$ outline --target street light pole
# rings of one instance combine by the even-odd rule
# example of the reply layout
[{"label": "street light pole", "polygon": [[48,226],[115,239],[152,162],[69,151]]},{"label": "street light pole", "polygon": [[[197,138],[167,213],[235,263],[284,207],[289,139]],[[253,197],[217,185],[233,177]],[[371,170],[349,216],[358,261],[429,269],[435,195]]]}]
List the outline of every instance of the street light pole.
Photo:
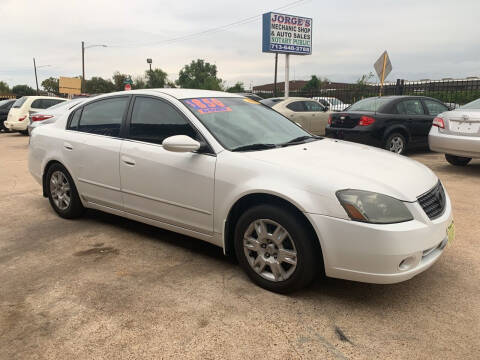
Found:
[{"label": "street light pole", "polygon": [[85,74],[84,57],[85,48],[84,45],[84,41],[81,42],[82,54],[82,79],[81,88],[81,92],[84,93],[85,85]]},{"label": "street light pole", "polygon": [[36,84],[36,92],[37,96],[39,95],[38,80],[37,74],[37,70],[36,65],[35,58],[33,58],[34,69]]}]

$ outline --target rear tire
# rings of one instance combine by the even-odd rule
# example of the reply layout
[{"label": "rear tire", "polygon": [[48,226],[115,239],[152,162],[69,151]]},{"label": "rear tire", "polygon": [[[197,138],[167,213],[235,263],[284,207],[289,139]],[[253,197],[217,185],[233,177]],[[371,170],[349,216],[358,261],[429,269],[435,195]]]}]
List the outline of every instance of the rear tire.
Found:
[{"label": "rear tire", "polygon": [[456,156],[455,155],[445,154],[445,157],[448,162],[453,165],[458,166],[466,166],[472,159],[472,158]]},{"label": "rear tire", "polygon": [[47,193],[51,206],[60,217],[68,219],[73,219],[81,216],[85,209],[82,204],[73,180],[69,173],[64,166],[59,163],[55,163],[49,167],[46,176],[46,185]]},{"label": "rear tire", "polygon": [[305,224],[304,220],[295,213],[276,206],[263,204],[250,208],[239,218],[235,228],[235,251],[238,261],[243,269],[254,283],[270,291],[281,293],[289,293],[309,285],[313,280],[318,272],[318,267],[323,266],[323,262],[316,257],[318,253],[314,244],[317,239],[313,237],[310,230]]},{"label": "rear tire", "polygon": [[28,130],[23,130],[19,131],[22,135],[28,136],[29,135]]},{"label": "rear tire", "polygon": [[407,142],[405,138],[401,133],[395,132],[388,136],[385,142],[384,148],[389,151],[399,154],[404,154],[406,150]]}]

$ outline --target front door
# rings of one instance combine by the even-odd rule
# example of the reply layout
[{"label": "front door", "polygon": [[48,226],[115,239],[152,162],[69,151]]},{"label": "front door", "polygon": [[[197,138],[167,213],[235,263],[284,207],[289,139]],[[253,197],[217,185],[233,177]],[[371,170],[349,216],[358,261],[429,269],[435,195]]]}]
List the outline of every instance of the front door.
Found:
[{"label": "front door", "polygon": [[209,153],[176,153],[165,150],[161,144],[165,138],[175,135],[186,135],[202,142],[201,136],[178,109],[164,99],[136,95],[127,128],[127,139],[122,142],[120,161],[120,175],[125,211],[134,214],[209,236],[213,234],[214,179],[216,160],[216,155]]},{"label": "front door", "polygon": [[317,102],[313,101],[305,101],[304,103],[306,110],[303,115],[311,119],[310,128],[310,132],[316,135],[325,135],[325,129],[328,122],[328,118],[331,112],[326,110],[322,105]]}]

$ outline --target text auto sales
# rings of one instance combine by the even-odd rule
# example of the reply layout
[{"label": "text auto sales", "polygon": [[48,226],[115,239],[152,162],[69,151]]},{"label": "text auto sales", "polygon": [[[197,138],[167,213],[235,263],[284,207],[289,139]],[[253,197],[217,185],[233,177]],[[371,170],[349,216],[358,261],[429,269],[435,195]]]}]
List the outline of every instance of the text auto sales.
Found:
[{"label": "text auto sales", "polygon": [[272,43],[279,43],[287,45],[288,44],[303,46],[310,46],[311,34],[311,20],[297,17],[284,16],[276,14],[272,14],[271,23],[271,39]]}]

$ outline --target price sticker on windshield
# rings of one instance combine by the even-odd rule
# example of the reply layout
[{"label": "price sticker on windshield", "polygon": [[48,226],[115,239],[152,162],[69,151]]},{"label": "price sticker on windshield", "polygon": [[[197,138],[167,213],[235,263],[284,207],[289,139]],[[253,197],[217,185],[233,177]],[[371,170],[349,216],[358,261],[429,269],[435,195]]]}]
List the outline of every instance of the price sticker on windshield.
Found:
[{"label": "price sticker on windshield", "polygon": [[201,114],[215,113],[220,112],[228,112],[232,111],[232,109],[216,98],[198,98],[194,99],[186,100],[185,103]]}]

